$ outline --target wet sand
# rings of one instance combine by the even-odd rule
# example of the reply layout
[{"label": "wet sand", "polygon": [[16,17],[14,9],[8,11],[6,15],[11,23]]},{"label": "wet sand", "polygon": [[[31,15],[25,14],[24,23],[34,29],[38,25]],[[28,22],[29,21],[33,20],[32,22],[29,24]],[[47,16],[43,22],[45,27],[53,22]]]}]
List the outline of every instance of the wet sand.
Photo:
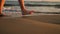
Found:
[{"label": "wet sand", "polygon": [[0,17],[0,34],[60,34],[60,15],[42,15],[38,16],[33,16],[21,17],[8,18]]}]

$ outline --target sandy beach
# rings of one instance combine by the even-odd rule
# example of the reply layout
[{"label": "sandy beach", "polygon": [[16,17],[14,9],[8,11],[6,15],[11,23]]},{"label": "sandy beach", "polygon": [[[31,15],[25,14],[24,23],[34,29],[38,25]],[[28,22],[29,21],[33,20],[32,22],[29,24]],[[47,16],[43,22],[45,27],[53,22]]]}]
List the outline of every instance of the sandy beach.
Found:
[{"label": "sandy beach", "polygon": [[60,34],[60,15],[42,15],[38,16],[33,16],[21,17],[8,18],[0,17],[0,34]]}]

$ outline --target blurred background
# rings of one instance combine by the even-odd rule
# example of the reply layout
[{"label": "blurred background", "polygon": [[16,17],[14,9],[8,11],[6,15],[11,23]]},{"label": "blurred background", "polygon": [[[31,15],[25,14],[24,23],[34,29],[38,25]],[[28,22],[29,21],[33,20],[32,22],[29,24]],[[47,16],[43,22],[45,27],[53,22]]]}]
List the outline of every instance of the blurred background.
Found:
[{"label": "blurred background", "polygon": [[[42,14],[40,13],[49,14],[60,14],[60,0],[24,0],[26,8],[28,9],[26,10],[33,10],[37,13]],[[15,11],[21,12],[21,10],[19,6],[18,0],[6,0],[5,5],[3,10],[4,14],[6,11],[8,15],[8,11],[9,13],[12,12],[17,12]]]}]

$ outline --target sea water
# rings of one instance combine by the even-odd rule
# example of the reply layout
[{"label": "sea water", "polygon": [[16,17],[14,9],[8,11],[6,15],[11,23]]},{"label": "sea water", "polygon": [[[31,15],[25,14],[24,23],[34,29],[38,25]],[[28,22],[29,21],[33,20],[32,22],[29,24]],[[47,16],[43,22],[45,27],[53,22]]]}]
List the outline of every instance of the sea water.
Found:
[{"label": "sea water", "polygon": [[[55,6],[25,6],[28,11],[32,10],[36,12],[37,13],[33,13],[38,15],[39,14],[60,14],[60,8],[56,8]],[[5,6],[3,9],[3,14],[9,15],[14,17],[15,16],[20,16],[22,12],[20,7],[19,6],[17,2],[16,2],[10,1],[12,2],[8,1],[10,2],[6,2],[6,4],[11,4],[13,2],[13,4],[17,4],[14,6]],[[53,3],[49,2],[51,3],[47,2],[49,3],[44,2],[46,3],[42,2],[25,2],[25,4],[31,4],[29,5],[35,4],[35,5],[39,4],[46,5],[53,5],[60,4],[59,2],[55,3]],[[17,7],[17,5],[18,5],[18,6]]]},{"label": "sea water", "polygon": [[[33,10],[33,11],[37,12],[33,14],[35,15],[42,14],[60,14],[60,9],[58,8],[45,6],[34,6],[36,7],[30,6],[26,6],[26,9],[29,11]],[[15,17],[13,16],[17,16],[17,17],[22,15],[21,12],[22,14],[21,8],[18,6],[8,6],[3,8],[7,8],[3,10],[3,14],[9,15]]]}]

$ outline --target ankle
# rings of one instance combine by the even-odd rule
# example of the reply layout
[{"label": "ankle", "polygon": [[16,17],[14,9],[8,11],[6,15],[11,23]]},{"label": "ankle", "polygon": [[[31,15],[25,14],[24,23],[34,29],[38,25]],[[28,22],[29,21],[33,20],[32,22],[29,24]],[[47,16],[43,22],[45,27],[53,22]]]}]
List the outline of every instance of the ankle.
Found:
[{"label": "ankle", "polygon": [[25,8],[20,9],[23,11],[24,11],[28,10]]}]

